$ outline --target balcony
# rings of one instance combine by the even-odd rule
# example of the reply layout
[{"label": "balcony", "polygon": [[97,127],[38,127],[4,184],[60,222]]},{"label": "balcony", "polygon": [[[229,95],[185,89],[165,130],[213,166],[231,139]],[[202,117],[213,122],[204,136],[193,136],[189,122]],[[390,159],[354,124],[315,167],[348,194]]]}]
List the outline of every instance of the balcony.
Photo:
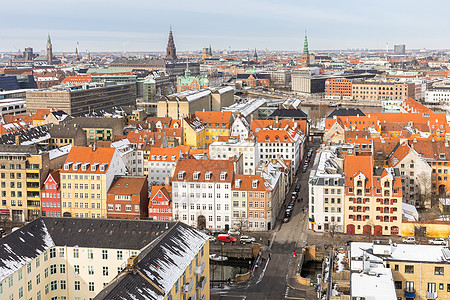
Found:
[{"label": "balcony", "polygon": [[413,289],[414,290],[405,289],[405,297],[408,298],[414,298],[415,296],[415,290]]},{"label": "balcony", "polygon": [[205,276],[201,276],[197,283],[197,284],[196,288],[200,290],[204,290],[203,289],[206,284],[206,280],[207,281]]},{"label": "balcony", "polygon": [[205,263],[204,261],[201,265],[196,267],[195,272],[196,275],[201,275],[204,271],[205,267]]},{"label": "balcony", "polygon": [[438,295],[437,296],[437,291],[433,292],[428,292],[427,290],[426,297],[428,299],[437,299]]},{"label": "balcony", "polygon": [[184,284],[182,288],[182,292],[185,294],[190,293],[188,292],[192,291],[194,283],[192,277],[190,281],[189,282],[189,283]]}]

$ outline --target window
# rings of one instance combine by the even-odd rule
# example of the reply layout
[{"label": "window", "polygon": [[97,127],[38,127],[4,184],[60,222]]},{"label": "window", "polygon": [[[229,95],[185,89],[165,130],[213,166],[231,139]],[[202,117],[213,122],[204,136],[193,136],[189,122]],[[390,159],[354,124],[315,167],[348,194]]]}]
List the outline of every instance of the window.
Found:
[{"label": "window", "polygon": [[60,283],[60,289],[62,290],[66,290],[66,280],[61,280]]},{"label": "window", "polygon": [[432,293],[436,293],[436,283],[428,283],[428,285],[427,292]]},{"label": "window", "polygon": [[437,275],[444,275],[444,267],[435,267],[435,269],[434,274]]},{"label": "window", "polygon": [[51,282],[51,291],[57,290],[57,280],[55,280]]},{"label": "window", "polygon": [[80,281],[74,281],[74,290],[76,291],[80,291]]},{"label": "window", "polygon": [[103,276],[108,276],[109,272],[109,271],[107,266],[103,266]]},{"label": "window", "polygon": [[75,258],[79,258],[79,249],[73,249],[73,257]]},{"label": "window", "polygon": [[94,275],[94,267],[92,266],[88,266],[88,274],[90,275]]},{"label": "window", "polygon": [[54,264],[50,266],[50,274],[52,275],[57,273],[57,266],[58,265]]},{"label": "window", "polygon": [[64,248],[59,248],[59,257],[62,257],[63,258],[65,254],[64,253]]},{"label": "window", "polygon": [[[32,280],[29,280],[27,284],[27,289],[29,293],[32,289]],[[0,293],[1,295],[1,290]]]},{"label": "window", "polygon": [[31,273],[31,269],[32,267],[30,262],[28,265],[27,263],[27,274],[30,274]]},{"label": "window", "polygon": [[93,255],[93,250],[92,249],[88,249],[87,251],[88,257],[88,259],[93,259],[94,258]]},{"label": "window", "polygon": [[66,268],[65,264],[60,264],[60,272],[61,274],[65,274]]},{"label": "window", "polygon": [[89,282],[88,287],[89,287],[89,291],[92,292],[94,292],[94,282]]},{"label": "window", "polygon": [[402,289],[402,281],[395,281],[395,289]]},{"label": "window", "polygon": [[122,260],[123,258],[123,253],[120,249],[118,252],[117,250],[117,260]]},{"label": "window", "polygon": [[414,266],[412,265],[405,265],[405,273],[409,274],[413,274],[414,272]]},{"label": "window", "polygon": [[108,250],[102,250],[102,259],[108,259]]},{"label": "window", "polygon": [[40,278],[40,274],[37,274],[36,277],[36,284],[39,285],[41,280]]},{"label": "window", "polygon": [[394,267],[395,272],[396,271],[399,271],[399,266],[397,263]]}]

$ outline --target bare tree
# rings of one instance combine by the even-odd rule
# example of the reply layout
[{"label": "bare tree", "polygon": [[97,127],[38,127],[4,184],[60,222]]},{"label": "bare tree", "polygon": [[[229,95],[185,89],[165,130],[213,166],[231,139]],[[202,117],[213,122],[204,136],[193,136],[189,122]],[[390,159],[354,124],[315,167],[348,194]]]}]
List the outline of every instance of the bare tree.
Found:
[{"label": "bare tree", "polygon": [[418,189],[418,193],[416,193],[416,207],[420,209],[431,208],[432,204],[432,200],[433,196],[431,190],[431,176],[425,172],[420,172],[416,177],[416,181],[417,181],[416,185]]}]

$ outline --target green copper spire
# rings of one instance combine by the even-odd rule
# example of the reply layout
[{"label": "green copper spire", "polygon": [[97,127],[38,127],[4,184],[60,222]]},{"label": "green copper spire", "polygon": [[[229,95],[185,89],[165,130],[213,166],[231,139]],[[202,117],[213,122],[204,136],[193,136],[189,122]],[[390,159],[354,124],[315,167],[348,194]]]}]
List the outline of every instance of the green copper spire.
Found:
[{"label": "green copper spire", "polygon": [[304,43],[303,54],[309,54],[308,43],[306,31],[305,32],[305,36]]},{"label": "green copper spire", "polygon": [[48,33],[47,45],[52,45],[50,36]]}]

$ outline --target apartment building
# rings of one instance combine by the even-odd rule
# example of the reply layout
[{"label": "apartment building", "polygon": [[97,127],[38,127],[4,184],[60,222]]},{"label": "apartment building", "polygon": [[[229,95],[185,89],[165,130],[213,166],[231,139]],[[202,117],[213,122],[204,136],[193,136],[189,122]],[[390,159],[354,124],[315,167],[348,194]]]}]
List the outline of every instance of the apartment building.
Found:
[{"label": "apartment building", "polygon": [[4,217],[14,221],[22,222],[35,219],[40,216],[41,204],[40,193],[42,184],[47,177],[50,162],[48,153],[41,153],[36,146],[31,145],[30,146],[9,144],[7,145],[0,145],[0,181],[1,201],[0,212]]},{"label": "apartment building", "polygon": [[230,136],[234,137],[238,137],[240,141],[246,140],[250,136],[252,135],[250,129],[250,125],[247,120],[244,116],[241,115],[236,117],[235,118],[231,126],[231,131]]},{"label": "apartment building", "polygon": [[80,127],[85,131],[87,144],[92,144],[98,141],[113,141],[115,136],[123,134],[123,120],[118,118],[104,118],[82,117],[72,119],[69,123],[68,126]]},{"label": "apartment building", "polygon": [[232,221],[234,227],[241,230],[252,231],[258,231],[271,230],[277,215],[273,213],[273,208],[272,197],[277,196],[277,192],[273,190],[278,188],[278,181],[275,186],[271,186],[271,181],[266,180],[262,175],[235,175],[235,177],[232,188],[232,208],[233,212]]},{"label": "apartment building", "polygon": [[108,208],[107,213],[107,218],[120,219],[136,219],[145,220],[148,216],[148,184],[146,176],[116,176],[112,183],[107,195],[107,204]]},{"label": "apartment building", "polygon": [[[366,270],[374,271],[384,269],[388,271],[392,278],[390,282],[379,286],[386,290],[395,291],[396,295],[395,299],[409,300],[410,299],[446,299],[450,298],[450,279],[448,275],[450,271],[450,252],[447,246],[425,245],[395,244],[390,241],[381,241],[377,240],[372,243],[354,242],[351,243],[351,266],[352,272],[355,276],[359,276],[359,272],[365,272],[369,276],[371,275]],[[352,282],[352,291],[354,285],[359,283]]]},{"label": "apartment building", "polygon": [[400,175],[402,179],[402,186],[403,202],[419,207],[431,207],[431,192],[431,180],[432,168],[424,157],[420,155],[407,143],[398,143],[397,145],[387,159],[388,165],[399,169]]},{"label": "apartment building", "polygon": [[60,183],[60,179],[59,170],[53,170],[49,172],[49,173],[43,184],[41,192],[41,216],[57,217],[61,217],[61,204]]},{"label": "apartment building", "polygon": [[190,159],[179,160],[172,179],[173,203],[173,210],[174,220],[179,220],[185,223],[200,229],[224,229],[228,230],[231,226],[231,187],[234,176],[234,170],[233,161],[229,160],[216,160],[204,159],[200,160]]},{"label": "apartment building", "polygon": [[172,221],[173,219],[172,189],[172,186],[168,185],[162,186],[152,186],[149,202],[148,209],[148,216],[149,220],[168,221]]},{"label": "apartment building", "polygon": [[450,102],[450,87],[446,86],[441,86],[443,87],[432,87],[426,90],[425,93],[425,102],[428,103],[439,104],[448,105]]},{"label": "apartment building", "polygon": [[74,125],[70,125],[64,124],[60,125],[56,125],[50,124],[52,125],[47,125],[48,129],[48,133],[49,133],[51,137],[49,141],[49,149],[55,149],[64,146],[68,145],[77,146],[87,146],[87,139],[86,134],[81,127]]},{"label": "apartment building", "polygon": [[329,147],[320,151],[316,156],[309,178],[309,229],[318,232],[344,232],[344,203],[345,175],[343,171],[343,159],[337,155],[338,149],[335,147]]},{"label": "apartment building", "polygon": [[72,147],[62,169],[60,170],[62,213],[64,217],[107,218],[107,193],[116,175],[125,175],[126,169],[125,165],[115,148],[76,147]]},{"label": "apartment building", "polygon": [[213,142],[218,140],[219,136],[230,136],[230,128],[233,121],[233,117],[231,112],[224,111],[226,112],[212,111],[196,111],[195,114],[202,123],[205,128],[205,144],[208,145]]},{"label": "apartment building", "polygon": [[366,155],[357,156],[347,155],[345,158],[345,172],[346,180],[344,198],[344,219],[345,231],[347,234],[382,235],[399,235],[400,233],[402,214],[402,185],[399,171],[395,168],[390,168],[374,167],[372,156]]},{"label": "apartment building", "polygon": [[182,152],[180,146],[175,148],[151,148],[149,157],[148,162],[148,177],[149,183],[152,183],[154,185],[163,185],[169,183],[169,179],[173,176],[175,169],[178,160],[182,158]]},{"label": "apartment building", "polygon": [[352,99],[358,100],[373,101],[395,100],[399,100],[401,101],[406,100],[409,98],[415,98],[415,94],[416,88],[414,83],[383,82],[371,81],[358,81],[354,80],[352,84]]},{"label": "apartment building", "polygon": [[122,159],[127,169],[128,174],[138,176],[143,176],[143,160],[142,156],[139,160],[138,152],[136,148],[136,145],[131,143],[128,139],[122,139],[117,141],[110,143],[110,146],[114,148],[118,151],[119,155]]},{"label": "apartment building", "polygon": [[183,134],[182,141],[184,146],[188,146],[196,148],[202,148],[206,147],[206,131],[202,121],[194,114],[187,117],[183,118]]},{"label": "apartment building", "polygon": [[297,170],[302,158],[304,145],[305,137],[299,129],[294,127],[288,127],[287,129],[275,128],[263,128],[255,133],[257,140],[259,150],[260,160],[262,162],[268,162],[270,159],[279,157],[283,159],[288,159],[292,161],[292,167],[295,172]]},{"label": "apartment building", "polygon": [[[239,139],[235,137],[224,137],[218,141],[214,142],[209,145],[209,159],[228,159],[232,157],[239,157],[242,155],[244,169],[243,170],[243,174],[250,175],[254,175],[259,164],[259,157],[258,144],[253,141],[239,141]],[[222,141],[227,139],[229,141]]]},{"label": "apartment building", "polygon": [[[120,220],[61,218],[48,217],[36,220],[3,238],[0,243],[0,299],[72,299],[76,300],[97,298],[110,299],[125,291],[127,295],[138,297],[168,299],[179,298],[185,295],[191,297],[196,294],[209,300],[209,249],[207,237],[184,224],[169,222],[151,222]],[[147,277],[138,279],[133,277],[134,284],[121,287],[120,282],[133,273],[133,269],[137,273]]]}]

